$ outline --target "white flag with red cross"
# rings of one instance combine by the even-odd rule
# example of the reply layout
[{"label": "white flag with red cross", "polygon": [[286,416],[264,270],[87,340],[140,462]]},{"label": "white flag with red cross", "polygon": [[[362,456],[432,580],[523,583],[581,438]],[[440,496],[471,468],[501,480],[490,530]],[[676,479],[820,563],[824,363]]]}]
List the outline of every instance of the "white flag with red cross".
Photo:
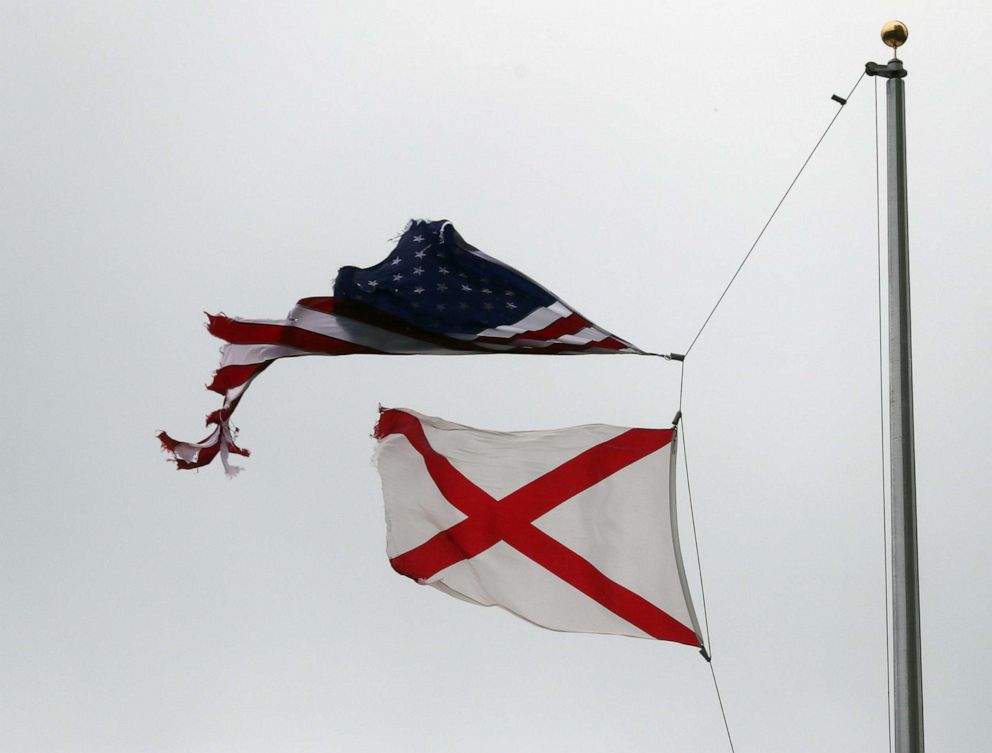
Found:
[{"label": "white flag with red cross", "polygon": [[382,480],[387,526],[387,553],[396,572],[479,605],[497,605],[538,625],[555,630],[616,634],[702,645],[680,555],[674,488],[677,429],[648,429],[590,425],[547,431],[507,432],[485,431],[399,409],[383,409],[376,429],[378,470]]}]

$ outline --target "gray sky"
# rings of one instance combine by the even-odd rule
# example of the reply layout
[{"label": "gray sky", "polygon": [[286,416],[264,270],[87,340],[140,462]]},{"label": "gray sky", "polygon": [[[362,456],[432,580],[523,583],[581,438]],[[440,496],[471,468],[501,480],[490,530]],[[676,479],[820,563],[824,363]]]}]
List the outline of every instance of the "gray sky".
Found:
[{"label": "gray sky", "polygon": [[[989,347],[989,90],[979,79],[990,60],[988,8],[974,3],[747,3],[0,3],[0,207],[5,358],[0,363],[0,748],[4,753],[298,751],[726,751],[726,741],[706,663],[688,647],[623,638],[553,633],[414,585],[389,569],[370,433],[380,401],[490,429],[539,429],[591,422],[666,426],[678,406],[678,366],[654,358],[337,358],[281,362],[257,381],[237,414],[249,470],[232,483],[216,468],[179,475],[157,450],[156,429],[195,440],[217,397],[201,389],[216,364],[218,342],[204,333],[202,309],[252,317],[281,317],[300,296],[327,294],[338,266],[375,264],[410,217],[450,218],[469,242],[538,279],[599,324],[648,350],[684,350],[788,183],[867,60],[886,60],[877,29],[891,16],[906,21],[914,351],[927,747],[953,753],[987,750],[992,617],[989,595],[992,472],[986,459],[992,353]],[[875,234],[874,81],[865,79],[686,363],[685,426],[716,669],[738,751],[885,751],[887,738]]]}]

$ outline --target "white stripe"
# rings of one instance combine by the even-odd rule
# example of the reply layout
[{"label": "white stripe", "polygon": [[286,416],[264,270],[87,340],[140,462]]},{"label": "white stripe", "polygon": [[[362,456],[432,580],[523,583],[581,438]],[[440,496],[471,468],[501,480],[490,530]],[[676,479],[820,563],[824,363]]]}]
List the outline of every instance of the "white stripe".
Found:
[{"label": "white stripe", "polygon": [[537,309],[515,323],[484,330],[476,335],[468,336],[468,338],[483,337],[502,337],[506,338],[532,331],[543,329],[559,319],[569,316],[573,313],[557,301],[550,306]]},{"label": "white stripe", "polygon": [[592,341],[587,338],[583,338],[572,335],[562,335],[553,342],[576,345],[586,345]]},{"label": "white stripe", "polygon": [[287,346],[259,344],[227,344],[221,347],[221,354],[220,368],[231,366],[237,366],[257,364],[270,360],[286,357],[313,355],[312,351]]},{"label": "white stripe", "polygon": [[178,442],[172,451],[176,458],[188,462],[196,462],[199,452],[203,449],[214,445],[218,441],[220,430],[218,426],[206,439],[200,442]]},{"label": "white stripe", "polygon": [[589,341],[599,341],[605,339],[611,335],[593,326],[590,327],[587,327],[576,333],[572,336],[586,339]]},{"label": "white stripe", "polygon": [[253,381],[254,377],[242,384],[228,390],[225,394],[225,401],[224,406],[227,407],[230,403],[239,398]]}]

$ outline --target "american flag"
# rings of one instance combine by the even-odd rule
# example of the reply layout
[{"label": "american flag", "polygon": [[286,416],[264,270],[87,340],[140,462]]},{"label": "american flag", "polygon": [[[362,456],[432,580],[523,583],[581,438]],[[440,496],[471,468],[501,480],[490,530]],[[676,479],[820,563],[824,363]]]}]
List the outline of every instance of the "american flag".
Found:
[{"label": "american flag", "polygon": [[228,462],[229,453],[249,455],[236,444],[230,418],[251,382],[275,360],[295,356],[367,354],[394,355],[536,354],[645,353],[595,325],[524,274],[467,244],[448,221],[410,221],[390,255],[370,268],[342,267],[334,284],[333,297],[303,298],[283,320],[253,320],[209,314],[208,331],[224,341],[220,366],[208,388],[224,396],[223,406],[206,417],[213,432],[201,442],[180,442],[161,431],[159,438],[180,469],[199,468],[219,456],[231,476],[239,470]]}]

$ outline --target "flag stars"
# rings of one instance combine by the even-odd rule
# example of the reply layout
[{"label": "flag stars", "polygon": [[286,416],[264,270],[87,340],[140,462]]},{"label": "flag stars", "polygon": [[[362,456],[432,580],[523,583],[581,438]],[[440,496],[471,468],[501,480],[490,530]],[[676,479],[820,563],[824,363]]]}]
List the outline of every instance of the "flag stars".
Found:
[{"label": "flag stars", "polygon": [[[377,268],[366,271],[351,296],[363,293],[366,305],[381,305],[389,312],[402,317],[403,308],[410,319],[428,327],[431,317],[448,320],[438,325],[443,328],[454,327],[456,332],[471,332],[473,327],[497,326],[518,320],[530,310],[532,303],[528,290],[517,286],[513,278],[475,265],[468,266],[468,251],[455,256],[458,249],[441,245],[430,229],[424,228],[419,231],[422,242],[413,243],[413,233],[405,237],[405,244],[394,248],[392,254]],[[388,293],[388,300],[380,300]]]},{"label": "flag stars", "polygon": [[423,242],[424,239],[422,235],[418,235],[413,238],[413,241],[418,243]]}]

